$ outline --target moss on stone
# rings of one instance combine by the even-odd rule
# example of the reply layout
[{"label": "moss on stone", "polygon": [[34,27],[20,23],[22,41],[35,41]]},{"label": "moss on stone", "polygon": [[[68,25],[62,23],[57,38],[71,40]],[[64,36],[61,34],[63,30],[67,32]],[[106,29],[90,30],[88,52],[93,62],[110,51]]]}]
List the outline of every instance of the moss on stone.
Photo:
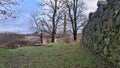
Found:
[{"label": "moss on stone", "polygon": [[[92,16],[90,16],[88,23],[84,28],[83,31],[83,43],[96,53],[100,56],[104,58],[106,58],[107,61],[113,63],[115,65],[119,66],[120,62],[120,13],[119,9],[116,9],[116,6],[119,6],[120,2],[117,2],[117,0],[116,1],[112,3],[115,5],[107,5],[107,4],[102,7],[98,7],[98,9],[95,13],[94,11],[94,16],[92,13]],[[105,8],[105,11],[102,11],[99,9],[103,8],[101,9]],[[103,4],[104,2],[99,1],[99,3]]]}]

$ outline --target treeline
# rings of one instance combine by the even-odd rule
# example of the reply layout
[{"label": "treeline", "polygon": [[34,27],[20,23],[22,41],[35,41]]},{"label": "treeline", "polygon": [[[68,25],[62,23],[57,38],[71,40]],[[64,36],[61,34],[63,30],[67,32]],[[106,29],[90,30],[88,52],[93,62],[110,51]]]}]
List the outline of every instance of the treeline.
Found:
[{"label": "treeline", "polygon": [[65,37],[65,34],[69,32],[70,33],[73,35],[73,40],[76,41],[77,39],[77,33],[79,33],[81,27],[83,27],[86,23],[87,18],[85,13],[83,12],[86,10],[86,6],[83,0],[43,0],[41,4],[38,5],[40,6],[42,11],[39,12],[35,14],[31,15],[32,19],[31,21],[32,23],[32,27],[37,31],[42,33],[43,32],[49,34],[51,37],[51,42],[55,42],[55,38],[57,33],[60,33],[64,35]]},{"label": "treeline", "polygon": [[21,41],[22,41],[22,40],[24,37],[24,35],[15,33],[7,32],[3,33],[0,33],[0,47],[8,47],[14,45],[16,42],[16,44]]}]

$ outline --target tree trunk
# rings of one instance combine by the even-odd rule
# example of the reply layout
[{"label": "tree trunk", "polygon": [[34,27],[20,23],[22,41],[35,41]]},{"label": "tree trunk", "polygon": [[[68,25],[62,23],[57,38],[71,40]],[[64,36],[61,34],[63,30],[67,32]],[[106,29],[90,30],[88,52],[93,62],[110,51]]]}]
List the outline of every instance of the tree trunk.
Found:
[{"label": "tree trunk", "polygon": [[55,29],[53,25],[53,27],[52,38],[51,42],[55,42]]},{"label": "tree trunk", "polygon": [[54,10],[53,19],[52,18],[53,25],[52,34],[52,38],[51,42],[55,42],[55,38],[56,28],[54,27],[56,27],[55,23],[55,19],[56,13],[58,11]]},{"label": "tree trunk", "polygon": [[78,40],[77,39],[77,31],[74,31],[73,35],[74,37],[74,41]]},{"label": "tree trunk", "polygon": [[77,17],[76,16],[77,12],[77,8],[76,10],[74,6],[75,11],[74,9],[74,24],[73,22],[74,26],[74,41],[78,40],[77,39]]},{"label": "tree trunk", "polygon": [[52,38],[51,42],[55,42],[55,34],[52,34]]}]

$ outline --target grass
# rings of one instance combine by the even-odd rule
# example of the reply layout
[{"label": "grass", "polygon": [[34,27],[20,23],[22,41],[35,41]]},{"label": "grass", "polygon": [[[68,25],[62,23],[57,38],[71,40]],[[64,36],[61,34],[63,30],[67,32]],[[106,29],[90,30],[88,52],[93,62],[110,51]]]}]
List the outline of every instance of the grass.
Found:
[{"label": "grass", "polygon": [[79,42],[76,42],[72,44],[58,43],[54,43],[50,44],[53,46],[49,46],[45,45],[47,46],[34,47],[30,46],[32,47],[23,47],[16,49],[0,49],[0,68],[97,68],[99,66],[99,62],[97,61],[93,63],[93,58],[89,57],[91,55],[84,49],[83,49]]}]

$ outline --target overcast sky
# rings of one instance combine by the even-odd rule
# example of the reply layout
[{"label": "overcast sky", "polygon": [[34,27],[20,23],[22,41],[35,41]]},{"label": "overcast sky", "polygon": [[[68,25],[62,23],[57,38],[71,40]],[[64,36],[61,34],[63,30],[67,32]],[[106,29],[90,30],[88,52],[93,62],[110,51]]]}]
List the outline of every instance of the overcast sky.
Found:
[{"label": "overcast sky", "polygon": [[[22,11],[19,13],[19,18],[12,20],[12,19],[8,21],[4,21],[4,23],[0,23],[0,32],[6,32],[4,31],[12,32],[27,33],[33,32],[32,31],[30,28],[29,17],[30,19],[30,14],[32,14],[38,11],[39,9],[40,11],[40,7],[37,6],[38,3],[42,1],[40,0],[25,0],[19,4],[21,5],[17,7],[17,11],[18,10]],[[86,4],[88,8],[88,11],[87,9],[86,14],[89,14],[89,12],[94,12],[95,11],[97,7],[96,2],[97,4],[97,0],[84,0],[84,1]]]}]

